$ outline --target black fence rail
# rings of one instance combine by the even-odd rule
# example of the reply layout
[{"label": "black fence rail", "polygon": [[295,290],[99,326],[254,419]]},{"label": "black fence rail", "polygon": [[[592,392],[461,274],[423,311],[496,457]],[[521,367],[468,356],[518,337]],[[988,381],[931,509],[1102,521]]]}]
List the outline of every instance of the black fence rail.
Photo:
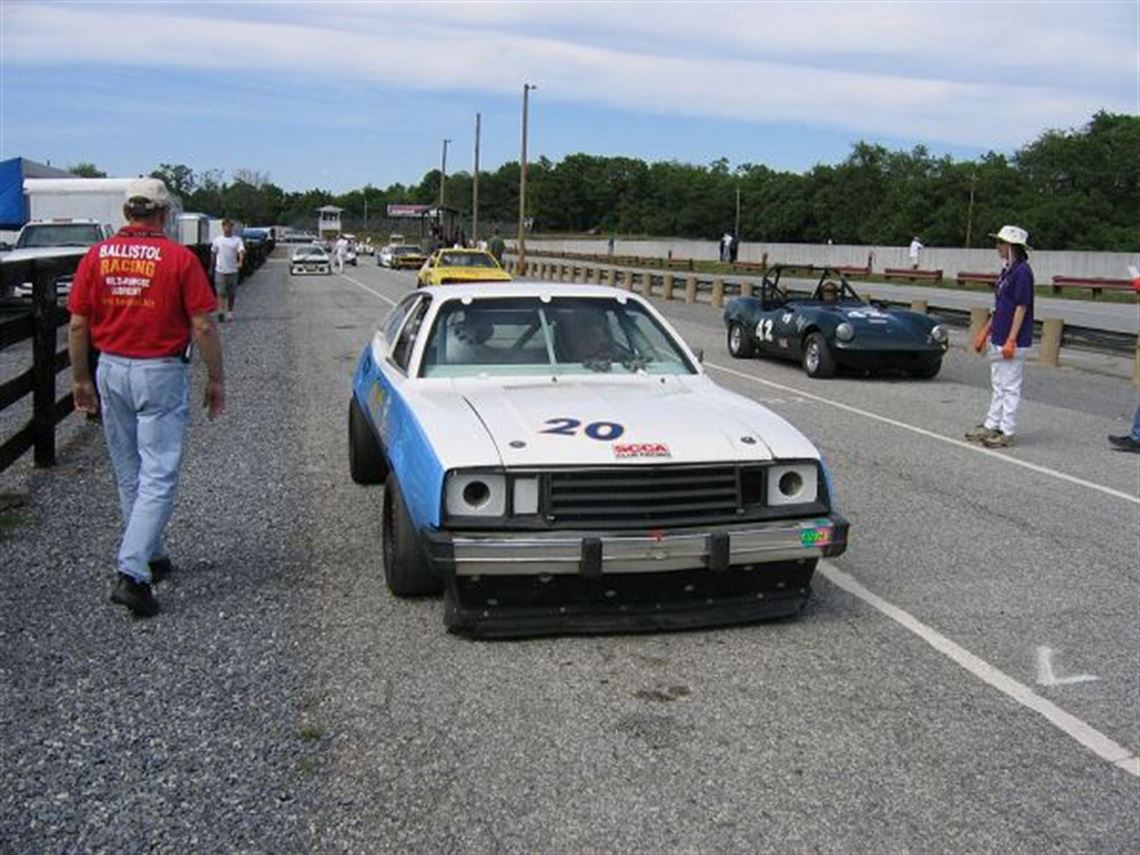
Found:
[{"label": "black fence rail", "polygon": [[11,293],[16,283],[31,281],[33,285],[31,304],[7,298],[0,303],[0,352],[27,340],[32,342],[32,366],[0,383],[0,412],[31,394],[33,416],[0,444],[0,473],[32,448],[35,466],[52,466],[56,460],[56,426],[73,411],[73,397],[70,393],[56,400],[56,374],[70,366],[68,350],[58,346],[58,329],[68,323],[70,315],[57,297],[57,281],[73,276],[81,256],[70,256],[13,262],[0,265],[0,293]]},{"label": "black fence rail", "polygon": [[[10,377],[0,375],[0,414],[28,396],[32,395],[32,416],[0,443],[0,472],[5,471],[31,448],[35,467],[49,467],[56,463],[56,428],[74,409],[73,395],[69,393],[56,399],[57,374],[71,366],[67,348],[58,344],[58,329],[69,322],[70,316],[58,287],[72,278],[82,256],[72,255],[0,263],[0,295],[12,295],[16,284],[33,282],[31,301],[10,297],[0,297],[0,354],[13,346],[31,340],[32,366]],[[273,250],[273,241],[247,241],[241,278],[245,279],[262,266]],[[211,266],[210,245],[189,246],[208,274]]]}]

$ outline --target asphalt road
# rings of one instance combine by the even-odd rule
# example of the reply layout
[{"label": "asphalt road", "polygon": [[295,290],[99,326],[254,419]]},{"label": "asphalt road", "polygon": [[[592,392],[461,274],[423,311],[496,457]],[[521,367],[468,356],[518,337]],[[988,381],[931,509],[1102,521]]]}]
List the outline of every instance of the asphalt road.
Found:
[{"label": "asphalt road", "polygon": [[1125,430],[1137,397],[1127,378],[1030,365],[1017,448],[991,453],[958,440],[989,402],[986,364],[956,347],[936,381],[808,380],[795,365],[729,358],[717,314],[707,307],[657,302],[691,344],[702,348],[713,379],[784,414],[822,448],[853,526],[849,552],[822,568],[807,612],[797,619],[717,631],[477,643],[444,634],[439,600],[396,601],[386,593],[379,565],[379,489],[353,485],[347,476],[346,408],[355,360],[390,304],[413,285],[413,274],[379,270],[366,258],[343,276],[290,278],[283,260],[272,260],[242,290],[237,321],[223,328],[231,399],[223,421],[192,425],[183,489],[169,539],[181,572],[159,590],[165,613],[150,623],[133,622],[105,602],[118,523],[105,456],[91,426],[74,428],[58,470],[31,476],[25,515],[0,548],[11,582],[0,595],[0,766],[0,849],[18,851],[829,852],[1133,852],[1140,837],[1140,568],[1140,457],[1109,451],[1104,435]]}]

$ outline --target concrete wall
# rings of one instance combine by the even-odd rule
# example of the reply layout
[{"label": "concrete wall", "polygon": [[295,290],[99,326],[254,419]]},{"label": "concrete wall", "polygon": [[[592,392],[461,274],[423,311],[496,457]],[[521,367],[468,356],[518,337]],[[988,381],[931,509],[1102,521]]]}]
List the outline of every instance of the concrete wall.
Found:
[{"label": "concrete wall", "polygon": [[[910,267],[908,246],[825,245],[745,242],[739,246],[738,261],[759,262],[767,251],[769,263],[865,266],[871,253],[873,270]],[[1130,264],[1140,269],[1140,253],[1120,253],[1069,251],[1036,251],[1030,248],[1030,262],[1038,283],[1047,284],[1054,275],[1127,279]],[[999,272],[1000,262],[995,248],[967,249],[929,247],[922,251],[920,266],[925,269],[942,269],[945,277],[952,280],[960,272]],[[618,240],[613,251],[618,255],[666,257],[671,249],[673,257],[715,261],[719,256],[719,244],[715,241],[681,240]],[[527,240],[527,248],[532,251],[596,253],[604,255],[607,251],[606,238],[590,240]]]}]

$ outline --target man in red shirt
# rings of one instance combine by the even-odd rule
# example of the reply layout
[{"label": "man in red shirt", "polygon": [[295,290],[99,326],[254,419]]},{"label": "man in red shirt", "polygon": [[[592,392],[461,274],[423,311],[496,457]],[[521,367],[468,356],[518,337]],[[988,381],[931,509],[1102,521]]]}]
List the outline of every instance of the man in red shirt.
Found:
[{"label": "man in red shirt", "polygon": [[[151,585],[173,569],[162,536],[173,509],[189,412],[189,358],[191,341],[199,347],[208,372],[204,404],[211,420],[224,411],[225,397],[221,347],[213,318],[217,303],[199,260],[187,248],[169,239],[162,230],[172,201],[164,184],[156,178],[133,180],[126,192],[124,216],[128,223],[117,235],[90,248],[78,267],[68,302],[70,312],[69,343],[76,410],[93,413],[102,405],[104,430],[115,473],[125,527],[117,558],[117,579],[110,598],[140,616],[150,617],[160,610]],[[94,384],[87,357],[89,343],[101,352]]]}]

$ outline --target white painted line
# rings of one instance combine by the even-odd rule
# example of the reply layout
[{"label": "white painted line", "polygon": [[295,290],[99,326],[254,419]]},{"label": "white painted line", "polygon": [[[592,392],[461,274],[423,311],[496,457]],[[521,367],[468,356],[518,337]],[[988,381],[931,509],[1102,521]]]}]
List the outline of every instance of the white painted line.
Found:
[{"label": "white painted line", "polygon": [[926,625],[910,614],[870,592],[851,576],[827,562],[821,561],[818,566],[820,573],[833,584],[865,602],[913,633],[928,644],[982,681],[1042,716],[1053,725],[1101,758],[1140,779],[1140,756],[1114,741],[1087,724],[1036,693],[1026,685],[1015,680]]},{"label": "white painted line", "polygon": [[375,296],[392,306],[397,305],[395,301],[376,291],[370,287],[346,274],[345,273],[336,274],[367,292]]},{"label": "white painted line", "polygon": [[1095,675],[1085,674],[1078,674],[1066,676],[1056,676],[1053,666],[1053,658],[1054,652],[1049,646],[1037,646],[1037,663],[1038,671],[1037,684],[1046,686],[1066,685],[1094,681],[1098,679]]},{"label": "white painted line", "polygon": [[714,369],[736,377],[778,389],[867,418],[896,427],[967,450],[973,453],[987,455],[997,460],[1103,493],[1140,506],[1140,497],[1083,479],[1037,464],[1031,463],[1009,455],[940,434],[894,419],[781,384],[713,363],[705,362],[704,367]]}]

